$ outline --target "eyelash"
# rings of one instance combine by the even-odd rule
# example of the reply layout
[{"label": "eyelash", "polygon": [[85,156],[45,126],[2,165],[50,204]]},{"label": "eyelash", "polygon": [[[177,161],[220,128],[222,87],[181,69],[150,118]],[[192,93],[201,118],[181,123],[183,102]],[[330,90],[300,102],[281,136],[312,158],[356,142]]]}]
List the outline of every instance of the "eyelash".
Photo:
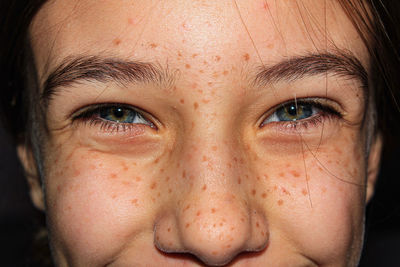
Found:
[{"label": "eyelash", "polygon": [[[81,112],[77,115],[73,117],[73,122],[80,121],[90,126],[99,126],[100,130],[107,132],[125,132],[130,130],[140,125],[149,127],[157,130],[156,125],[147,118],[147,116],[143,115],[143,112],[137,110],[131,106],[123,104],[115,103],[108,103],[106,104],[101,104],[93,106],[90,106]],[[147,121],[147,123],[130,123],[118,122],[104,119],[100,117],[101,111],[113,108],[122,108],[134,112],[138,116],[143,119]]]},{"label": "eyelash", "polygon": [[[270,113],[268,117],[264,117],[259,127],[262,128],[269,124],[274,124],[275,127],[279,127],[280,130],[285,131],[291,131],[306,130],[312,127],[317,127],[328,119],[339,119],[343,118],[343,115],[333,107],[330,105],[321,103],[324,99],[299,99],[295,100],[291,100],[281,104],[274,108],[272,113]],[[313,116],[295,121],[287,121],[271,122],[264,124],[265,120],[266,120],[271,116],[278,111],[278,109],[289,105],[294,104],[297,106],[306,105],[310,105],[314,108],[318,108],[319,112]]]},{"label": "eyelash", "polygon": [[[264,116],[262,121],[259,127],[262,128],[269,124],[274,125],[274,127],[278,127],[282,131],[290,131],[305,130],[311,127],[317,127],[327,119],[342,118],[342,114],[330,105],[321,103],[321,100],[317,99],[299,99],[295,101],[291,100],[281,104],[274,108],[272,113],[267,116]],[[78,114],[73,117],[73,122],[78,120],[90,126],[99,126],[101,131],[110,132],[125,132],[130,130],[134,127],[143,126],[147,126],[157,130],[157,128],[154,123],[149,120],[142,112],[135,109],[128,105],[116,103],[108,103],[88,107]],[[294,121],[276,121],[265,123],[264,122],[281,108],[282,108],[291,104],[295,104],[296,106],[309,105],[320,110],[317,114],[307,118]],[[147,123],[130,123],[118,122],[104,119],[100,117],[100,113],[106,109],[110,109],[113,108],[122,108],[133,112],[141,118],[147,121]]]}]

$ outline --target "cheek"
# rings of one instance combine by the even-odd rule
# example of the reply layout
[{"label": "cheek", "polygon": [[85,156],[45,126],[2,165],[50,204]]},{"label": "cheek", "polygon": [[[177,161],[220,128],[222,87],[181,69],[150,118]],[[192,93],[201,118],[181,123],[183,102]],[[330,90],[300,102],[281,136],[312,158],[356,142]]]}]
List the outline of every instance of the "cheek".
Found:
[{"label": "cheek", "polygon": [[291,239],[300,247],[316,258],[324,259],[334,257],[345,258],[352,247],[360,248],[361,243],[363,216],[365,201],[365,163],[361,156],[363,152],[362,147],[357,141],[344,143],[340,142],[330,143],[317,149],[298,149],[298,153],[287,154],[281,157],[275,155],[259,156],[256,167],[263,186],[258,186],[257,193],[261,198],[266,197],[262,200],[267,213],[271,232]]},{"label": "cheek", "polygon": [[61,153],[59,158],[48,170],[46,177],[46,192],[47,210],[51,228],[51,232],[54,242],[59,242],[58,246],[75,253],[64,253],[73,257],[90,259],[91,257],[97,260],[102,257],[109,257],[138,232],[142,232],[147,229],[151,231],[153,227],[152,223],[156,205],[162,197],[162,193],[158,190],[161,186],[157,184],[150,166],[144,166],[135,162],[120,158],[118,156],[95,152],[91,152],[84,149],[78,149],[64,157]]}]

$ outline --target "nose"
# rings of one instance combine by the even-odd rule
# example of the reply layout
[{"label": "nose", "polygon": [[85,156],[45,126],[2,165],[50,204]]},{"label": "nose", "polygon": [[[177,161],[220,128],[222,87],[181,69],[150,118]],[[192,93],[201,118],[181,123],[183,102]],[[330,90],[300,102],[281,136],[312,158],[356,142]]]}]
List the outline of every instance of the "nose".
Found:
[{"label": "nose", "polygon": [[183,158],[190,159],[181,161],[186,177],[183,182],[179,184],[181,188],[180,193],[176,196],[174,208],[165,212],[156,225],[156,246],[164,252],[179,253],[190,253],[206,264],[216,266],[227,264],[240,254],[247,254],[259,251],[266,247],[269,235],[267,221],[265,215],[251,196],[249,185],[240,179],[241,175],[251,176],[245,170],[246,163],[235,164],[235,153],[228,144],[224,147],[220,146],[216,149],[214,145],[204,145],[203,148],[199,148],[195,155]]}]

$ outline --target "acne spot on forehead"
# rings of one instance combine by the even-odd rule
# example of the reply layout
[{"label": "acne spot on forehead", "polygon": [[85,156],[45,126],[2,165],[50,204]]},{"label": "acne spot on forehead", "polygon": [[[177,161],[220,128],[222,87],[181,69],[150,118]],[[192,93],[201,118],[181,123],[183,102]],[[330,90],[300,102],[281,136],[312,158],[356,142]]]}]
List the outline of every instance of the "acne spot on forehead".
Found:
[{"label": "acne spot on forehead", "polygon": [[302,189],[302,193],[304,196],[308,195],[308,193],[306,189],[304,189],[306,188]]},{"label": "acne spot on forehead", "polygon": [[132,204],[136,206],[138,206],[138,199],[134,198],[136,199],[132,199],[131,201],[131,205]]},{"label": "acne spot on forehead", "polygon": [[211,213],[215,213],[216,211],[215,207],[214,209],[213,207],[211,210]]},{"label": "acne spot on forehead", "polygon": [[206,191],[207,187],[207,185],[205,183],[202,188],[203,191]]},{"label": "acne spot on forehead", "polygon": [[185,64],[185,68],[188,69],[192,68],[191,67],[191,65],[189,64]]},{"label": "acne spot on forehead", "polygon": [[184,98],[180,99],[180,103],[183,104],[184,104],[184,99],[182,99]]},{"label": "acne spot on forehead", "polygon": [[110,176],[111,179],[113,179],[117,178],[117,174],[115,173],[111,173]]},{"label": "acne spot on forehead", "polygon": [[254,197],[256,194],[256,190],[254,189],[252,189],[251,193]]},{"label": "acne spot on forehead", "polygon": [[241,178],[238,178],[238,184],[241,184]]},{"label": "acne spot on forehead", "polygon": [[300,173],[295,170],[292,170],[290,173],[295,177],[300,177]]},{"label": "acne spot on forehead", "polygon": [[280,206],[282,206],[284,203],[285,202],[281,199],[277,201],[277,204]]},{"label": "acne spot on forehead", "polygon": [[282,171],[281,173],[279,173],[280,178],[281,177],[285,177],[285,175]]},{"label": "acne spot on forehead", "polygon": [[264,191],[261,196],[263,196],[261,197],[265,199],[267,196],[267,195]]},{"label": "acne spot on forehead", "polygon": [[250,57],[251,56],[247,53],[246,52],[243,56],[243,58],[245,61],[249,61]]}]

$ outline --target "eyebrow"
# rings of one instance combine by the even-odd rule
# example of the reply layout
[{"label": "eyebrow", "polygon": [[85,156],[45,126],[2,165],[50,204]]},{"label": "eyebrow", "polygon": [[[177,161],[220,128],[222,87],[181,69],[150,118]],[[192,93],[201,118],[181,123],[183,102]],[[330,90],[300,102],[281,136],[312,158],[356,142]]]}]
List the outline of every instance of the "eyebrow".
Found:
[{"label": "eyebrow", "polygon": [[359,80],[363,88],[368,88],[368,76],[367,72],[359,60],[349,51],[339,51],[336,53],[319,53],[292,57],[285,59],[274,65],[268,66],[261,66],[260,69],[255,76],[254,85],[265,86],[272,83],[282,81],[290,82],[309,76],[314,76],[322,74],[332,74],[341,77],[345,77]]},{"label": "eyebrow", "polygon": [[43,84],[43,90],[41,94],[41,98],[46,104],[60,87],[66,87],[84,81],[97,81],[102,83],[115,82],[122,84],[126,84],[135,82],[140,83],[154,83],[164,87],[171,85],[175,79],[175,73],[171,73],[168,67],[163,68],[157,64],[135,61],[127,61],[111,58],[106,58],[95,56],[82,56],[78,57],[69,57],[63,60],[61,64],[50,73]]},{"label": "eyebrow", "polygon": [[[57,88],[64,87],[83,81],[96,81],[104,83],[113,82],[124,84],[135,82],[142,83],[154,83],[163,87],[172,85],[175,80],[176,73],[171,71],[166,67],[147,62],[131,61],[95,56],[82,56],[78,57],[68,57],[50,73],[43,84],[43,91],[40,98],[47,104],[53,95],[57,93]],[[329,73],[340,76],[356,79],[360,81],[363,88],[368,88],[368,76],[366,71],[359,60],[350,52],[345,51],[341,51],[336,53],[321,53],[290,57],[272,65],[261,66],[254,77],[253,85],[264,86],[280,81],[286,81],[291,82],[308,76],[312,76]]]}]

